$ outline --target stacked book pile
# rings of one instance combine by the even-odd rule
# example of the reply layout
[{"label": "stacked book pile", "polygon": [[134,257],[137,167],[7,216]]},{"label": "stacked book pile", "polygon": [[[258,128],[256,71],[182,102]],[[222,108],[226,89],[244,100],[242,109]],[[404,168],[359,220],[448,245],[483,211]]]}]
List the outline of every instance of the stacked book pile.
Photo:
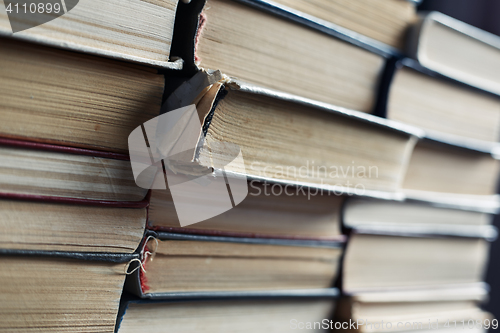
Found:
[{"label": "stacked book pile", "polygon": [[[0,6],[0,85],[3,91],[0,100],[0,248],[0,332],[113,332],[129,262],[139,260],[136,251],[144,235],[147,213],[147,190],[138,187],[135,183],[129,161],[127,139],[132,129],[160,113],[165,78],[153,65],[178,66],[168,62],[176,4],[175,0],[150,3],[139,1],[85,1],[47,2],[37,15],[23,14],[23,2],[5,1]],[[67,13],[61,16],[63,4]]]},{"label": "stacked book pile", "polygon": [[418,18],[415,2],[399,0],[263,0],[63,1],[64,15],[45,10],[31,16],[14,15],[16,1],[5,0],[0,12],[0,85],[5,93],[0,101],[0,244],[0,328],[5,331],[120,332],[268,332],[348,330],[370,332],[474,329],[474,333],[498,327],[498,321],[479,307],[488,298],[488,287],[483,281],[490,243],[498,233],[491,223],[500,206],[495,187],[499,170],[500,103],[499,38],[435,12]]}]

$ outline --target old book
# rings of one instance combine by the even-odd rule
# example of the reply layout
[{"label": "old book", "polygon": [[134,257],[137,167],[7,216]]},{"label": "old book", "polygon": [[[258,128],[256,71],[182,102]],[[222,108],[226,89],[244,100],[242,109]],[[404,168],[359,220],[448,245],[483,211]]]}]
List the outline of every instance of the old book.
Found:
[{"label": "old book", "polygon": [[247,196],[242,202],[232,209],[214,217],[186,227],[181,227],[172,196],[169,190],[152,190],[148,214],[148,227],[154,230],[222,236],[274,238],[326,239],[335,240],[343,239],[340,228],[340,212],[344,198],[328,192],[308,196],[305,190],[287,185],[285,193],[281,185],[277,184],[263,183],[253,181],[248,184],[249,191]]},{"label": "old book", "polygon": [[130,165],[126,155],[108,153],[84,149],[71,148],[47,144],[36,143],[0,138],[0,196],[10,198],[35,197],[48,199],[55,197],[67,202],[77,199],[100,201],[124,201],[135,202],[143,200],[148,190],[138,187],[135,183]]},{"label": "old book", "polygon": [[408,49],[409,53],[424,66],[442,74],[492,93],[500,94],[500,41],[499,37],[438,12],[431,12],[422,15],[410,34]]},{"label": "old book", "polygon": [[269,297],[260,299],[231,299],[195,301],[173,301],[152,303],[148,302],[132,300],[125,305],[123,316],[119,320],[118,333],[139,332],[157,333],[164,332],[165,327],[176,332],[192,332],[201,329],[208,332],[230,333],[237,331],[242,333],[246,332],[251,333],[259,331],[274,332],[289,332],[300,327],[309,327],[318,331],[329,328],[331,318],[335,305],[335,299],[327,298],[274,298]]},{"label": "old book", "polygon": [[412,154],[406,175],[402,185],[405,192],[414,198],[426,195],[437,197],[447,195],[472,199],[485,199],[494,200],[499,172],[500,163],[490,154],[437,143],[430,141],[421,141],[416,145]]},{"label": "old book", "polygon": [[[307,101],[295,96],[245,84],[239,81],[228,80],[217,82],[209,87],[196,99],[191,100],[197,105],[188,112],[197,113],[202,130],[192,134],[193,147],[197,146],[189,160],[191,164],[207,168],[217,168],[222,164],[227,173],[242,174],[252,179],[280,181],[283,187],[288,184],[303,186],[316,194],[329,190],[339,194],[346,193],[369,194],[375,192],[393,192],[399,189],[418,133],[407,129],[404,125],[395,124],[377,117],[356,112],[339,109],[319,103]],[[162,154],[164,149],[171,149],[158,140],[152,141],[154,136],[149,135],[147,139],[155,144],[149,148]],[[238,148],[244,158],[233,160],[231,149],[225,149],[225,142]],[[185,143],[182,132],[180,137],[169,141]],[[170,117],[168,113],[159,117]]]},{"label": "old book", "polygon": [[[305,24],[300,24],[286,18],[286,11],[266,10],[262,8],[254,8],[252,0],[244,3],[228,0],[195,0],[188,5],[180,4],[178,9],[192,13],[182,22],[191,22],[192,28],[184,28],[184,41],[188,40],[179,51],[186,62],[186,67],[194,71],[200,68],[218,70],[228,75],[250,83],[294,94],[300,96],[364,112],[373,112],[378,89],[378,84],[385,62],[383,57],[389,55],[374,47],[367,49],[327,35],[328,27],[313,29]],[[199,11],[204,7],[203,13],[199,17]],[[365,45],[360,40],[358,45]],[[283,15],[277,16],[277,11]]]},{"label": "old book", "polygon": [[[138,248],[144,233],[146,217],[146,208],[127,208],[127,206],[117,207],[101,204],[90,205],[83,203],[61,203],[56,197],[52,201],[0,199],[0,249],[82,252],[132,253]],[[144,201],[143,206],[148,203]]]},{"label": "old book", "polygon": [[391,46],[400,50],[404,49],[406,45],[406,36],[409,28],[417,19],[416,8],[416,4],[412,1],[389,0],[389,1],[365,0],[346,1],[312,0],[274,0],[275,3],[281,4],[293,9],[347,29]]},{"label": "old book", "polygon": [[342,251],[342,242],[301,241],[246,238],[212,237],[176,234],[159,233],[156,239],[147,236],[145,249],[155,254],[144,257],[142,268],[137,270],[128,283],[129,290],[142,297],[155,298],[174,296],[204,295],[214,292],[262,292],[276,290],[306,290],[313,289],[321,291],[333,287],[338,273],[339,262]]},{"label": "old book", "polygon": [[347,247],[343,265],[342,288],[346,293],[356,293],[368,291],[379,291],[387,289],[422,288],[460,284],[477,283],[482,281],[488,259],[489,245],[488,241],[482,238],[464,237],[421,236],[409,233],[399,233],[394,232],[389,235],[378,234],[378,235],[360,233],[355,231],[351,236]]},{"label": "old book", "polygon": [[[132,0],[124,2],[119,0],[103,1],[89,0],[69,1],[49,6],[36,10],[36,14],[23,15],[26,8],[21,5],[15,7],[16,1],[4,0],[5,6],[0,6],[0,35],[12,37],[24,40],[72,50],[124,60],[148,64],[160,67],[179,67],[181,63],[175,64],[170,62],[170,49],[173,36],[173,31],[177,0],[151,1]],[[10,15],[7,15],[7,7]]]},{"label": "old book", "polygon": [[450,205],[410,200],[404,202],[369,198],[349,198],[343,208],[343,223],[346,228],[375,232],[403,231],[421,234],[430,234],[455,235],[460,236],[473,234],[490,238],[496,238],[497,232],[491,225],[494,216],[483,211],[479,206],[475,210],[471,210],[458,204]]},{"label": "old book", "polygon": [[0,263],[3,268],[0,273],[0,330],[5,331],[70,332],[113,332],[124,282],[126,276],[125,271],[128,262],[133,256],[118,256],[102,255],[98,257],[86,257],[80,254],[52,254],[25,256],[11,253],[0,255]]},{"label": "old book", "polygon": [[355,322],[349,331],[356,332],[383,332],[419,330],[445,332],[449,329],[457,331],[466,328],[480,332],[483,328],[499,326],[497,321],[495,326],[491,315],[481,310],[480,306],[487,298],[487,287],[482,284],[473,284],[453,287],[422,289],[360,293],[343,297],[336,309],[336,321],[345,322]]},{"label": "old book", "polygon": [[0,38],[0,85],[4,96],[0,102],[0,136],[70,146],[91,148],[108,151],[127,152],[127,138],[132,129],[159,114],[165,78],[152,69],[107,59],[65,51],[6,38]]},{"label": "old book", "polygon": [[387,100],[378,104],[384,109],[379,111],[388,118],[419,127],[425,130],[429,136],[448,141],[470,143],[497,143],[500,138],[500,97],[443,77],[422,67],[410,59],[406,59],[401,62],[396,63],[392,70],[394,74],[388,74],[390,83],[386,94],[382,94],[382,98]]}]

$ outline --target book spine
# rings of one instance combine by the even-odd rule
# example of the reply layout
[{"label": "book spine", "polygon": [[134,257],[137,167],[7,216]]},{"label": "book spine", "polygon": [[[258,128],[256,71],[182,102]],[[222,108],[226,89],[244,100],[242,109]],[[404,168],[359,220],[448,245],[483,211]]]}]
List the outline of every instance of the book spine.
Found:
[{"label": "book spine", "polygon": [[230,232],[215,230],[209,230],[179,227],[170,227],[154,226],[148,221],[147,229],[157,232],[162,232],[176,234],[201,235],[201,236],[218,237],[241,238],[270,239],[276,239],[304,241],[344,242],[347,236],[341,235],[334,237],[317,238],[289,235],[273,235],[244,232]]},{"label": "book spine", "polygon": [[198,35],[200,22],[200,16],[207,0],[194,0],[187,3],[183,1],[179,1],[174,26],[174,34],[170,53],[172,57],[177,57],[183,59],[184,63],[183,69],[182,71],[184,75],[191,76],[197,73],[199,69],[196,64],[195,55],[196,44]]},{"label": "book spine", "polygon": [[401,65],[401,59],[398,57],[392,57],[386,61],[386,63],[382,73],[378,90],[377,100],[375,106],[374,115],[384,118],[387,118],[387,112],[389,95],[391,87],[392,82],[395,74],[397,70]]},{"label": "book spine", "polygon": [[55,251],[33,250],[20,250],[4,249],[0,249],[0,256],[28,256],[41,257],[62,258],[79,260],[88,261],[97,261],[119,263],[126,263],[138,258],[138,254],[134,253],[116,253],[94,252],[73,252]]}]

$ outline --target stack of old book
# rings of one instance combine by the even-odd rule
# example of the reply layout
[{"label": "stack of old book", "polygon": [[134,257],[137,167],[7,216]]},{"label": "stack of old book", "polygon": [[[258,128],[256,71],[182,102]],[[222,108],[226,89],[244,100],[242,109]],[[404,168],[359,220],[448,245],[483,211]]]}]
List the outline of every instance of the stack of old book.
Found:
[{"label": "stack of old book", "polygon": [[[148,216],[148,232],[140,249],[141,263],[132,264],[117,325],[119,332],[159,332],[167,328],[176,332],[249,332],[262,331],[285,332],[296,329],[326,330],[335,326],[333,318],[338,292],[338,277],[345,240],[340,228],[341,211],[346,197],[355,194],[401,200],[400,186],[414,145],[421,130],[368,115],[376,106],[379,84],[386,62],[403,44],[405,30],[415,16],[415,4],[404,1],[389,1],[385,4],[373,1],[282,1],[278,2],[211,0],[179,3],[171,52],[184,60],[185,81],[168,94],[160,116],[137,128],[129,142],[136,181],[146,188],[152,188]],[[203,193],[219,179],[225,184],[221,190]],[[190,148],[189,159],[181,162],[181,155]],[[236,206],[219,215],[230,198],[229,207]],[[209,176],[203,176],[203,169],[215,171]],[[243,191],[238,182],[243,178]]]},{"label": "stack of old book", "polygon": [[478,332],[496,323],[479,305],[487,299],[488,287],[482,281],[488,254],[488,243],[497,236],[490,219],[499,207],[495,186],[499,167],[496,157],[500,111],[495,70],[498,39],[435,13],[419,21],[413,0],[276,0],[106,1],[66,1],[63,16],[45,13],[34,16],[13,16],[14,1],[6,1],[0,15],[1,44],[0,84],[5,90],[0,105],[1,259],[5,265],[0,278],[0,328],[10,331],[163,332],[240,332],[344,329],[366,331],[473,328]]},{"label": "stack of old book", "polygon": [[[193,103],[202,127],[193,141],[198,145],[190,157],[197,166],[216,169],[220,166],[226,174],[244,175],[249,182],[248,197],[233,209],[202,222],[182,227],[186,211],[177,204],[178,189],[152,191],[147,227],[157,233],[147,234],[143,264],[128,281],[128,290],[149,302],[131,298],[125,299],[119,332],[148,331],[167,326],[179,331],[192,331],[202,327],[210,331],[254,330],[343,329],[366,331],[406,331],[414,329],[451,329],[467,326],[479,331],[496,324],[479,306],[487,297],[487,286],[482,281],[488,255],[488,242],[497,237],[490,218],[499,209],[495,186],[499,167],[494,155],[497,137],[497,97],[426,68],[422,62],[402,58],[405,27],[414,22],[415,39],[437,45],[444,43],[428,39],[415,16],[413,4],[405,2],[368,2],[286,2],[210,0],[179,5],[173,48],[185,62],[185,72],[192,77],[171,94],[164,107],[166,112]],[[337,260],[330,249],[339,233],[327,228],[320,214],[335,214],[339,211],[349,238],[342,264],[341,280],[336,285],[343,293],[333,321],[326,290],[334,282]],[[374,40],[376,27],[384,26],[389,17],[365,29],[373,21],[358,19],[379,10],[407,20],[399,28],[400,43]],[[474,101],[490,105],[486,121],[464,113],[466,94],[479,96]],[[165,151],[144,125],[153,157]],[[164,183],[173,186],[171,162],[163,164]],[[456,97],[439,91],[438,85],[458,87]],[[416,69],[424,81],[411,81],[402,74]],[[215,199],[202,197],[199,208],[216,207]],[[320,273],[326,262],[332,271]],[[233,144],[244,158],[238,161]],[[344,10],[337,22],[333,13]],[[348,25],[340,19],[351,15]],[[431,54],[432,47],[420,46]]]},{"label": "stack of old book", "polygon": [[337,310],[339,321],[351,319],[360,324],[355,329],[362,331],[454,330],[469,329],[479,332],[498,327],[498,320],[480,309],[479,304],[488,298],[488,286],[482,282],[488,261],[489,243],[497,237],[497,230],[491,226],[493,216],[498,210],[497,184],[498,180],[498,142],[500,134],[500,83],[497,74],[500,63],[500,38],[438,13],[423,14],[409,33],[408,53],[413,59],[394,59],[388,63],[377,111],[379,115],[424,129],[424,137],[415,145],[402,187],[407,200],[402,203],[362,199],[350,200],[344,208],[343,224],[352,231],[346,251],[343,268],[343,291],[346,296]]},{"label": "stack of old book", "polygon": [[44,3],[41,12],[34,15],[14,12],[23,10],[23,1],[5,1],[0,6],[0,84],[3,93],[0,102],[0,285],[0,330],[6,332],[113,332],[129,261],[139,260],[135,252],[143,237],[147,212],[146,190],[136,186],[128,158],[127,136],[137,126],[160,113],[165,78],[152,66],[175,67],[179,64],[169,62],[169,51],[172,38],[176,1],[149,2],[137,1],[81,1],[76,6],[74,1]]}]

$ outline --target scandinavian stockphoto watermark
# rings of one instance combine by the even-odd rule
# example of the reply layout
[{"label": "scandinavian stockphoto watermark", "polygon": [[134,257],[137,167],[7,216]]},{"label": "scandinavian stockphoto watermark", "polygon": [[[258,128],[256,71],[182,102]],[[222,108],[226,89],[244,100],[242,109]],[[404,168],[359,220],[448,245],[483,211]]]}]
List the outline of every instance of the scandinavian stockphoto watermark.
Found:
[{"label": "scandinavian stockphoto watermark", "polygon": [[3,0],[5,7],[5,11],[8,17],[11,27],[13,33],[15,33],[35,27],[58,18],[72,10],[78,4],[79,0]]},{"label": "scandinavian stockphoto watermark", "polygon": [[[129,150],[132,169],[135,181],[138,186],[147,189],[169,190],[178,216],[179,222],[182,227],[203,221],[228,211],[243,201],[248,193],[247,179],[245,175],[243,156],[239,146],[228,142],[204,142],[203,130],[195,105],[189,105],[163,114],[146,122],[132,131],[128,139]],[[200,149],[204,149],[212,167],[202,166],[194,159]],[[241,174],[229,173],[225,170],[236,164],[242,172]],[[220,152],[224,152],[224,158],[215,158]]]},{"label": "scandinavian stockphoto watermark", "polygon": [[272,182],[252,180],[250,183],[250,196],[306,196],[308,200],[315,196],[332,195],[366,195],[366,180],[379,178],[379,171],[378,166],[370,165],[360,165],[352,160],[350,165],[326,165],[318,163],[313,160],[307,160],[300,166],[268,165],[264,166],[258,162],[254,162],[248,167],[249,171],[259,179],[283,179],[290,180],[289,183]]}]

